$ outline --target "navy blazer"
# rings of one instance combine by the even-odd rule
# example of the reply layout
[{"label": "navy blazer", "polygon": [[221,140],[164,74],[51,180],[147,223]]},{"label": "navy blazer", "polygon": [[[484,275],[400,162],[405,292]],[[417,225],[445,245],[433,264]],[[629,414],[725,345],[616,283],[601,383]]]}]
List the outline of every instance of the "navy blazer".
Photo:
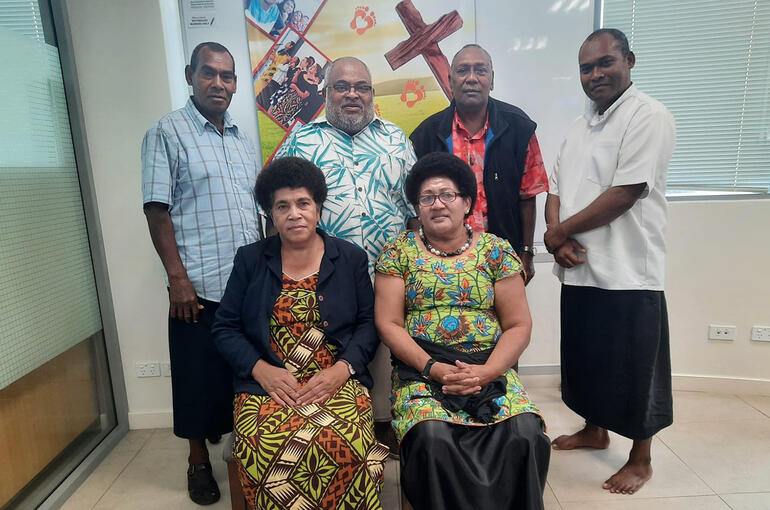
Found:
[{"label": "navy blazer", "polygon": [[[234,261],[234,265],[212,327],[212,335],[217,348],[227,362],[233,367],[235,393],[245,392],[255,395],[267,395],[266,391],[252,378],[252,369],[260,358],[277,367],[286,367],[270,346],[269,337],[269,325],[274,305],[282,289],[281,239],[278,235],[238,248]],[[321,322],[327,341],[337,345],[339,349],[337,358],[349,362],[356,372],[354,377],[370,389],[373,382],[367,366],[374,356],[379,342],[375,329],[373,316],[374,298],[371,280],[368,271],[368,257],[362,249],[348,242],[328,235],[317,229],[323,239],[325,251],[320,264],[317,293]]]}]

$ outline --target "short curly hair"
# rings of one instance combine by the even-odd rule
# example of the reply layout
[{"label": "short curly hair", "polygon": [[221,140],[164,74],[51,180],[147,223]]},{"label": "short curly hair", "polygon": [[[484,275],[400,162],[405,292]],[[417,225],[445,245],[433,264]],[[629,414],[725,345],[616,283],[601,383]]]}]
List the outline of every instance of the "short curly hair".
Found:
[{"label": "short curly hair", "polygon": [[[457,187],[461,195],[471,199],[470,211],[474,208],[477,196],[477,185],[475,175],[466,162],[450,153],[442,152],[434,152],[425,155],[416,162],[408,174],[405,183],[405,193],[407,198],[417,211],[419,207],[418,201],[420,189],[425,180],[434,177],[444,177],[450,179]],[[469,211],[466,217],[470,215]]]},{"label": "short curly hair", "polygon": [[321,208],[327,196],[327,189],[325,177],[322,171],[313,163],[298,157],[285,157],[275,159],[263,168],[258,176],[254,191],[256,200],[263,212],[269,216],[272,209],[275,192],[280,189],[285,188],[295,189],[304,187],[308,191],[317,205]]}]

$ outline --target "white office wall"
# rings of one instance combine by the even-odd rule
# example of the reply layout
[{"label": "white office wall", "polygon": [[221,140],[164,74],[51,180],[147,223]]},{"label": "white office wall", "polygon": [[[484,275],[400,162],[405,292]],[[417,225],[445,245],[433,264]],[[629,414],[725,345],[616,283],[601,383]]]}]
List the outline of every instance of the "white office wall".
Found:
[{"label": "white office wall", "polygon": [[[750,385],[757,391],[770,391],[770,342],[753,342],[749,340],[751,325],[770,326],[770,239],[766,222],[770,216],[770,199],[756,200],[719,200],[670,202],[667,247],[666,299],[668,303],[673,373],[684,376],[757,380],[767,383]],[[533,334],[530,346],[521,359],[522,366],[559,364],[559,283],[551,273],[552,263],[536,264],[536,277],[527,289],[533,320]],[[708,324],[736,325],[736,338],[733,342],[708,341]]]},{"label": "white office wall", "polygon": [[[770,238],[768,227],[770,216],[770,199],[760,200],[745,200],[678,202],[670,204],[666,293],[669,307],[673,370],[677,374],[770,380],[770,342],[753,342],[749,340],[751,325],[770,325]],[[708,324],[733,325],[737,327],[735,340],[731,342],[707,341]]]},{"label": "white office wall", "polygon": [[[105,2],[101,0],[67,0],[95,185],[126,381],[131,428],[171,426],[171,396],[169,378],[135,378],[136,361],[168,359],[166,332],[167,299],[159,263],[151,244],[141,209],[139,149],[142,137],[149,124],[172,108],[159,5],[159,0],[134,0],[130,2]],[[753,324],[770,325],[770,256],[770,240],[765,223],[770,216],[770,200],[740,200],[730,201],[676,202],[670,206],[668,291],[673,367],[676,374],[765,380],[770,385],[770,343],[748,342],[748,328]],[[522,366],[544,365],[552,369],[559,363],[558,286],[548,263],[539,263],[537,276],[527,290],[534,319],[533,341],[521,361]],[[738,337],[732,344],[706,341],[706,330],[709,323],[738,325]]]},{"label": "white office wall", "polygon": [[135,362],[145,360],[168,360],[166,325],[167,301],[160,264],[153,249],[142,212],[140,146],[144,133],[153,121],[172,108],[158,0],[133,0],[129,2],[94,0],[67,0],[67,5],[92,169],[125,376],[131,426],[152,426],[155,419],[164,424],[169,422],[171,403],[170,378],[135,378]]}]

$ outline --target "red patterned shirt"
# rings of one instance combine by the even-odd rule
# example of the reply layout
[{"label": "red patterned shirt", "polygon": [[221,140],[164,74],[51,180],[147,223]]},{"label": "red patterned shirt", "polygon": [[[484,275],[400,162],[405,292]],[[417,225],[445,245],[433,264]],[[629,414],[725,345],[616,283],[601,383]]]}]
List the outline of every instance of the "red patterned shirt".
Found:
[{"label": "red patterned shirt", "polygon": [[[452,142],[453,154],[464,160],[470,167],[476,176],[477,186],[477,192],[476,203],[468,222],[474,230],[487,231],[487,214],[488,208],[485,190],[483,184],[483,167],[486,148],[486,139],[489,127],[488,116],[482,129],[474,135],[470,135],[455,110],[454,122],[452,128]],[[528,144],[524,170],[520,186],[520,199],[529,199],[540,193],[548,191],[548,179],[536,136],[534,132]]]}]

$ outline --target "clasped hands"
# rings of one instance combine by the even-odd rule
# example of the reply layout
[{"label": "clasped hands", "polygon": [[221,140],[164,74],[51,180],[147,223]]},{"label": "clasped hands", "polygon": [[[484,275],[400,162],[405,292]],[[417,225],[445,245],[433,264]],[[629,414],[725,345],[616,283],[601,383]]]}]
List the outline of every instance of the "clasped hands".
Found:
[{"label": "clasped hands", "polygon": [[470,395],[480,393],[481,389],[497,377],[487,365],[477,365],[465,363],[458,360],[454,365],[446,363],[437,362],[431,367],[430,374],[430,378],[438,383],[442,384],[442,390],[445,394],[452,395]]},{"label": "clasped hands", "polygon": [[252,370],[252,376],[273,399],[281,406],[294,408],[326,401],[348,380],[350,374],[345,362],[339,361],[331,367],[321,370],[314,375],[301,387],[294,375],[285,368],[274,366],[263,360],[259,360]]},{"label": "clasped hands", "polygon": [[586,254],[586,249],[576,240],[568,237],[568,235],[561,223],[555,224],[548,224],[546,232],[544,236],[544,241],[547,251],[553,254],[556,262],[562,267],[569,268],[585,263],[585,259],[580,256]]}]

